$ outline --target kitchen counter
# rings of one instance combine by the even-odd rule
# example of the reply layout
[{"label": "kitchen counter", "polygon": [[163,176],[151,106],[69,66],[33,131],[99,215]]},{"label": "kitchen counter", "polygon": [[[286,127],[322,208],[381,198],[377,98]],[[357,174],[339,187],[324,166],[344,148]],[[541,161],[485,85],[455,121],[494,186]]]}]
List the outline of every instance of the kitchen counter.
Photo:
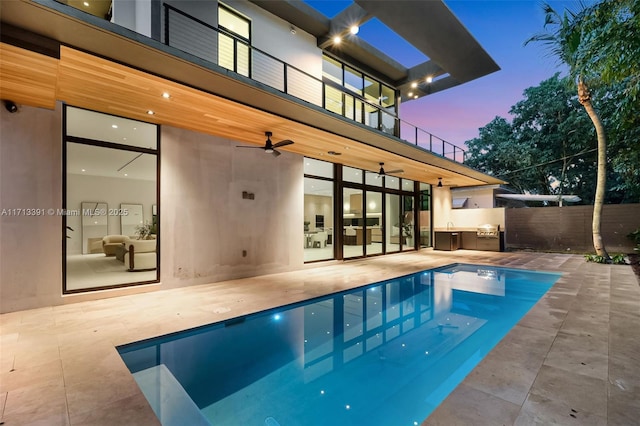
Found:
[{"label": "kitchen counter", "polygon": [[503,246],[504,232],[500,232],[499,238],[490,238],[482,237],[477,235],[477,228],[455,227],[450,229],[442,228],[434,228],[435,235],[434,250],[443,250],[450,251],[460,249],[491,251],[503,251]]}]

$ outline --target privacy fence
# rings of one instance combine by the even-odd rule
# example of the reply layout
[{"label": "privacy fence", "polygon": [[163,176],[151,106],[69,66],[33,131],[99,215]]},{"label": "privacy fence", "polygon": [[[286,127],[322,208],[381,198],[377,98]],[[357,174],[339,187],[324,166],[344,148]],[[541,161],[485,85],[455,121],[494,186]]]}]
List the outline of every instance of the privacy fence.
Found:
[{"label": "privacy fence", "polygon": [[[505,246],[507,250],[520,250],[527,249],[547,251],[560,251],[572,253],[593,253],[592,226],[593,205],[575,206],[527,208],[517,208],[505,209]],[[640,227],[640,204],[623,204],[619,205],[604,205],[602,215],[601,232],[606,249],[610,253],[633,253],[634,243],[627,238],[628,234]]]}]

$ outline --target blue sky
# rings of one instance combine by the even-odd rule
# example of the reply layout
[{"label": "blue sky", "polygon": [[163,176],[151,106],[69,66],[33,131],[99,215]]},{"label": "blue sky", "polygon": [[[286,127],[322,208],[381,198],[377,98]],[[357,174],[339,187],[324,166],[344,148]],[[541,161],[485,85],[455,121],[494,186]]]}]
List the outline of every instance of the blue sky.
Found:
[{"label": "blue sky", "polygon": [[[458,146],[464,147],[464,142],[478,136],[478,130],[498,115],[510,120],[509,109],[521,99],[524,89],[536,85],[556,72],[563,72],[556,59],[548,55],[544,47],[533,43],[523,47],[525,40],[543,29],[544,17],[539,0],[445,0],[445,3],[498,64],[502,70],[471,82],[401,105],[402,118]],[[380,23],[368,23],[362,27],[359,36],[406,66],[411,66],[425,60],[421,53],[399,40],[391,38]],[[330,17],[349,5],[351,1],[306,1],[311,5]],[[566,7],[575,8],[577,1],[554,1],[548,1],[556,10],[561,11]]]}]

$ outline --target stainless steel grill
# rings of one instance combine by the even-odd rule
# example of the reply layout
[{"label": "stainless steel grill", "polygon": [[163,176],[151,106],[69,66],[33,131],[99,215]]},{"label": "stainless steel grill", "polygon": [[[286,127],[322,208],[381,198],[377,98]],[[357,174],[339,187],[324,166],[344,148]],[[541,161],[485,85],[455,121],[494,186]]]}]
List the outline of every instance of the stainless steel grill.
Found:
[{"label": "stainless steel grill", "polygon": [[499,238],[499,225],[498,225],[484,224],[486,225],[481,225],[477,227],[477,237],[488,238]]}]

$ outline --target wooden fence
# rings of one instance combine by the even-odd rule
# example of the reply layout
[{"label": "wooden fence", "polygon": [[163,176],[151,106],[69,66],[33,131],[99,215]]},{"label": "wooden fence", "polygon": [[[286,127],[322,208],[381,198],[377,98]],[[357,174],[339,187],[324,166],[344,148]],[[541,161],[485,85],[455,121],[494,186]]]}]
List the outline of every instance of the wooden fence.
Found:
[{"label": "wooden fence", "polygon": [[[505,248],[515,250],[529,249],[547,251],[556,251],[582,253],[594,253],[592,235],[592,222],[593,206],[581,205],[581,206],[514,208],[505,209]],[[617,205],[603,205],[601,232],[606,249],[610,253],[633,253],[634,242],[626,237],[631,232],[640,228],[640,204],[621,204]]]}]

